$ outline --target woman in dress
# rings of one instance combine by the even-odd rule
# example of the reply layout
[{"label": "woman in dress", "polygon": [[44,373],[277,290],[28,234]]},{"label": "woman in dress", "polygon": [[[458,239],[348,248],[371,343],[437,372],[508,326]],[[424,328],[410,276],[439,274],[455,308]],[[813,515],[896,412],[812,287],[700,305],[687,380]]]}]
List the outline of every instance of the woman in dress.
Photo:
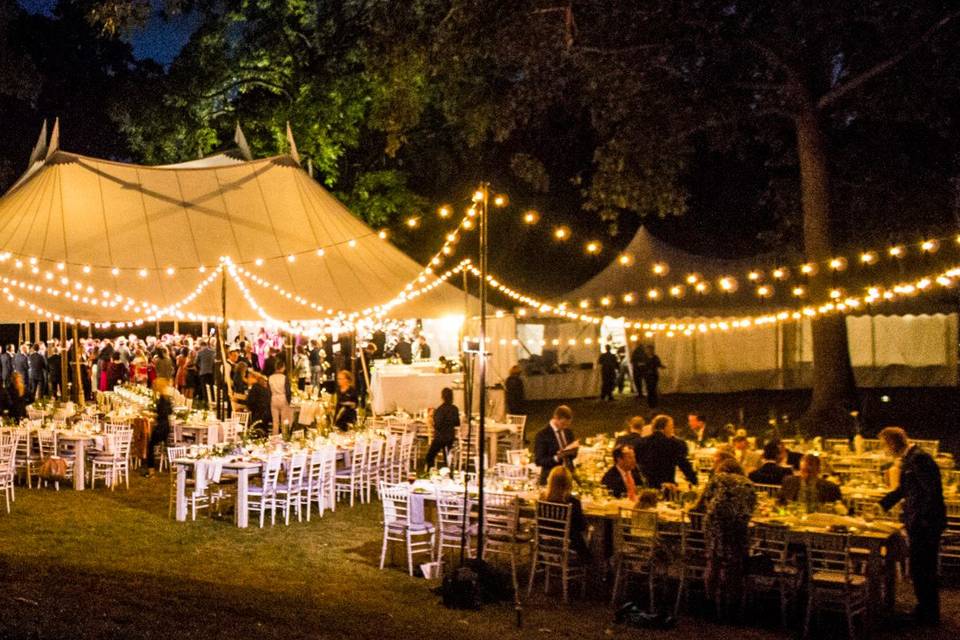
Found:
[{"label": "woman in dress", "polygon": [[704,514],[704,527],[706,540],[707,562],[705,584],[708,597],[715,602],[717,614],[720,620],[729,620],[739,607],[744,588],[745,566],[749,550],[748,525],[758,501],[752,483],[745,477],[742,467],[735,459],[724,458],[717,465],[714,476],[709,482],[698,504]]},{"label": "woman in dress", "polygon": [[185,392],[187,384],[187,370],[189,359],[189,349],[186,347],[182,347],[178,353],[176,361],[175,388],[181,393]]},{"label": "woman in dress", "polygon": [[271,397],[270,404],[272,423],[272,431],[273,435],[280,433],[281,425],[290,422],[292,413],[289,404],[291,397],[290,383],[287,377],[283,360],[277,359],[274,371],[269,377],[268,381]]},{"label": "woman in dress", "polygon": [[10,418],[18,422],[23,419],[27,418],[27,412],[26,407],[29,400],[25,384],[22,376],[18,371],[11,374],[8,393],[10,401],[9,414]]},{"label": "woman in dress", "polygon": [[588,562],[591,555],[585,537],[587,525],[579,498],[572,495],[573,477],[566,467],[559,465],[552,469],[547,479],[547,483],[541,495],[541,500],[552,503],[567,504],[571,507],[570,545],[577,553],[581,562]]},{"label": "woman in dress", "polygon": [[505,398],[507,409],[507,413],[513,415],[526,415],[525,394],[523,381],[521,377],[522,369],[519,365],[515,365],[509,370],[509,374],[505,381]]},{"label": "woman in dress", "polygon": [[352,373],[347,370],[340,370],[337,375],[337,390],[335,396],[334,424],[342,431],[346,431],[356,424],[358,400]]}]

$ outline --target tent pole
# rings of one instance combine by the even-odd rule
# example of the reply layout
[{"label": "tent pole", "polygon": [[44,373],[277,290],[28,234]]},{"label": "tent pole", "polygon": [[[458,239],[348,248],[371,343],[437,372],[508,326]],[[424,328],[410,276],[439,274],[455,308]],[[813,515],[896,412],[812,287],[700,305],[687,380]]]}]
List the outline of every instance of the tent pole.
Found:
[{"label": "tent pole", "polygon": [[33,342],[34,343],[39,343],[41,339],[41,327],[40,320],[36,319],[34,323],[35,336]]},{"label": "tent pole", "polygon": [[[82,377],[80,362],[80,357],[81,347],[79,339],[79,332],[76,322],[73,325],[73,344],[75,356],[74,364],[75,368],[75,372],[74,378],[76,389],[77,404],[82,409],[85,403],[84,392],[84,387]],[[65,358],[69,356],[69,354],[65,354]]]},{"label": "tent pole", "polygon": [[225,329],[226,319],[226,280],[227,274],[225,269],[221,269],[221,322],[217,327],[217,342],[219,346],[216,357],[219,361],[219,366],[215,367],[215,391],[214,395],[216,404],[216,414],[219,421],[225,419],[223,403],[222,392],[225,377],[226,333]]},{"label": "tent pole", "polygon": [[[479,337],[479,402],[478,455],[478,475],[477,484],[479,505],[484,505],[485,445],[485,426],[487,391],[486,380],[487,356],[486,352],[487,258],[488,251],[489,201],[489,183],[482,183],[481,190],[483,197],[481,202],[479,239],[480,243],[480,272],[479,295],[480,300]],[[476,557],[483,558],[484,542],[484,509],[480,508],[478,513]]]},{"label": "tent pole", "polygon": [[62,401],[66,402],[68,399],[67,387],[68,379],[68,360],[69,356],[66,347],[65,324],[65,320],[60,320],[59,325],[59,333],[60,337],[59,342],[60,368],[61,391],[60,395]]}]

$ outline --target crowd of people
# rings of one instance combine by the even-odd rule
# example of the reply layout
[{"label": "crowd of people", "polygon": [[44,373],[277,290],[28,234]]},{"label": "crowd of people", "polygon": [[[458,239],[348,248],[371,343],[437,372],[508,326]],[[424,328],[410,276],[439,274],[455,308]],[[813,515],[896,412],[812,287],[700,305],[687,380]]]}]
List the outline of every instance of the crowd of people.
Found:
[{"label": "crowd of people", "polygon": [[[627,433],[617,439],[613,452],[613,463],[600,480],[613,497],[630,499],[639,509],[655,506],[659,495],[676,495],[678,470],[695,489],[699,478],[689,459],[687,441],[716,444],[712,471],[690,512],[702,516],[707,546],[706,590],[722,620],[736,615],[749,551],[749,525],[758,501],[758,484],[769,490],[777,486],[776,499],[782,504],[794,503],[807,513],[834,509],[842,497],[839,485],[824,476],[819,454],[792,452],[778,439],[769,440],[760,451],[753,449],[747,436],[737,433],[729,444],[712,439],[703,416],[695,413],[688,416],[688,432],[678,438],[672,417],[660,414],[648,423],[641,418],[630,420]],[[940,616],[937,566],[940,538],[947,524],[939,466],[930,454],[910,443],[903,428],[889,426],[881,431],[878,438],[891,458],[897,485],[879,503],[886,511],[901,503],[909,547],[911,573],[917,604],[914,614],[918,624],[939,625]],[[571,488],[577,479],[573,461],[578,453],[571,408],[562,405],[556,408],[550,422],[535,435],[533,457],[540,470],[543,499],[572,504],[571,547],[586,556],[590,554],[584,536],[587,529],[581,506]]]},{"label": "crowd of people", "polygon": [[628,354],[627,349],[624,345],[614,349],[613,345],[606,344],[597,362],[601,376],[600,396],[602,400],[614,400],[614,388],[622,395],[628,381],[639,400],[645,400],[648,407],[652,409],[659,405],[659,394],[658,390],[660,371],[666,368],[657,354],[653,344],[639,344]]}]

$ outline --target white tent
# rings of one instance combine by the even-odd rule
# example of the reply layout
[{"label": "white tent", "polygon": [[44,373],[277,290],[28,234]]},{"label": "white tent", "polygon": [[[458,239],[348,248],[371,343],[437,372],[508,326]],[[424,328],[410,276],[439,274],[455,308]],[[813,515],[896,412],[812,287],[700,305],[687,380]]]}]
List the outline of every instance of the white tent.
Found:
[{"label": "white tent", "polygon": [[56,132],[48,151],[38,148],[32,156],[29,170],[0,201],[0,280],[6,302],[0,309],[0,322],[67,317],[94,322],[135,320],[157,315],[164,319],[221,315],[221,274],[216,273],[222,256],[230,259],[236,270],[226,277],[226,317],[232,320],[307,320],[329,318],[340,312],[362,314],[396,299],[401,292],[427,288],[422,295],[413,294],[391,309],[394,316],[431,317],[464,313],[464,293],[431,274],[350,213],[337,199],[305,173],[291,154],[250,161],[223,154],[201,161],[150,167],[91,158],[57,149]]}]

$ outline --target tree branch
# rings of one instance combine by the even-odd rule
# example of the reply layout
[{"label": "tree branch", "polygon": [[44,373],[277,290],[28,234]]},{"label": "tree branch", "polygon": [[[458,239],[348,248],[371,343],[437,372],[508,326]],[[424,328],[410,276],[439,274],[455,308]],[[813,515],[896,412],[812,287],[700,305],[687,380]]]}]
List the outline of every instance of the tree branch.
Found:
[{"label": "tree branch", "polygon": [[947,15],[929,28],[915,41],[909,46],[898,53],[878,63],[856,76],[836,86],[821,97],[817,102],[817,109],[823,109],[831,105],[845,95],[857,89],[874,78],[882,74],[899,63],[909,55],[929,42],[938,31],[960,15],[960,10]]}]

